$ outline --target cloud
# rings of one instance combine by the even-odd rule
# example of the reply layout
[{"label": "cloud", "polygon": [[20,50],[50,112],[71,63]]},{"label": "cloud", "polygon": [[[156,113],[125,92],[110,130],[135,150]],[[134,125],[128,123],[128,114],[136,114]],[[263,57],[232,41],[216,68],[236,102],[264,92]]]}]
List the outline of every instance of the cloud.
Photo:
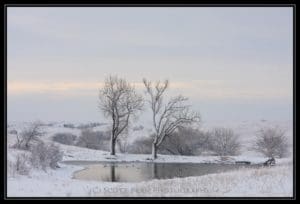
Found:
[{"label": "cloud", "polygon": [[[219,80],[192,80],[188,82],[178,81],[174,81],[170,83],[170,87],[166,93],[167,97],[181,94],[195,100],[224,100],[228,99],[241,100],[246,99],[250,100],[281,99],[292,101],[292,91],[290,92],[283,88],[272,89],[264,88],[258,89],[250,87],[245,87],[243,88],[235,86],[231,81]],[[83,95],[93,97],[98,93],[98,90],[105,84],[102,82],[89,82],[83,81],[71,82],[63,82],[59,81],[55,82],[43,82],[9,81],[7,86],[8,94],[9,95],[44,94],[55,95],[66,97],[79,97]],[[144,85],[140,82],[132,82],[135,88],[140,92],[144,90]]]},{"label": "cloud", "polygon": [[[26,94],[53,93],[61,93],[63,92],[67,94],[68,92],[72,92],[76,91],[78,94],[83,93],[79,91],[94,91],[99,89],[103,87],[104,83],[98,82],[36,82],[16,81],[10,81],[12,82],[8,82],[7,87],[8,93],[9,95],[20,94]],[[175,83],[177,82],[173,83],[172,82],[172,87],[175,88],[187,88],[191,87],[191,84],[181,82]],[[132,83],[132,84],[135,88],[139,89],[143,89],[144,87],[143,83],[137,82]]]},{"label": "cloud", "polygon": [[[102,87],[104,83],[92,82],[40,82],[18,82],[14,81],[12,82],[8,82],[7,90],[9,95],[12,94],[18,94],[47,93],[67,93],[71,91],[80,91],[84,90],[86,91],[93,90],[97,90],[97,89]],[[82,92],[77,92],[80,93]]]}]

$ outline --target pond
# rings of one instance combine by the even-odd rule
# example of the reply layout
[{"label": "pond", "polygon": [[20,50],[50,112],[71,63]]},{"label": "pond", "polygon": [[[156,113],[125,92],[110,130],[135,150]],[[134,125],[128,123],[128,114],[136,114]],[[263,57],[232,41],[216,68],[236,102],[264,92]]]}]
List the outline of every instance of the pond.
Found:
[{"label": "pond", "polygon": [[231,164],[206,164],[184,163],[164,163],[130,162],[113,163],[111,162],[92,162],[74,161],[64,162],[67,164],[80,165],[85,166],[85,169],[78,171],[73,174],[73,179],[88,180],[98,181],[121,182],[138,182],[151,180],[156,179],[167,179],[179,177],[199,176],[209,174],[217,173],[226,172],[243,168],[256,168],[260,165]]}]

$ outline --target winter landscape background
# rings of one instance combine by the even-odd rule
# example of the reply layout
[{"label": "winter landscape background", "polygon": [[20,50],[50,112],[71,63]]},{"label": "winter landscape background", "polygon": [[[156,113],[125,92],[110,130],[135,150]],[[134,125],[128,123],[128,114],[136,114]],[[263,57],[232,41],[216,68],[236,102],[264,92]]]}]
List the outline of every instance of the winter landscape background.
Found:
[{"label": "winter landscape background", "polygon": [[[165,197],[169,196],[216,197],[234,196],[239,197],[293,197],[293,11],[291,7],[252,7],[232,8],[228,7],[156,8],[112,8],[96,7],[90,8],[72,7],[8,7],[7,16],[7,197],[61,197],[146,196]],[[154,133],[152,113],[149,104],[145,102],[142,110],[135,119],[131,118],[128,128],[120,135],[116,145],[116,155],[110,155],[111,118],[104,115],[99,106],[99,93],[105,86],[105,80],[110,76],[117,76],[125,79],[144,100],[149,99],[142,81],[144,77],[154,82],[168,79],[170,83],[163,99],[164,104],[179,94],[187,97],[192,110],[200,114],[202,121],[175,132],[179,139],[175,141],[166,139],[158,149],[158,157],[154,160],[151,156],[152,137]],[[118,169],[113,171],[114,181],[95,180],[97,161],[109,166],[113,163],[134,165],[138,163],[183,164],[205,164],[236,165],[240,162],[251,164],[233,170],[196,176],[188,176],[146,180],[137,182],[118,182]],[[283,131],[286,150],[284,155],[274,154],[276,165],[263,165],[271,156],[252,149],[260,130],[269,128]],[[215,149],[219,142],[212,137],[214,128],[224,128],[232,130],[233,143],[238,142],[239,150],[224,154]],[[39,124],[33,132],[33,124]]]}]

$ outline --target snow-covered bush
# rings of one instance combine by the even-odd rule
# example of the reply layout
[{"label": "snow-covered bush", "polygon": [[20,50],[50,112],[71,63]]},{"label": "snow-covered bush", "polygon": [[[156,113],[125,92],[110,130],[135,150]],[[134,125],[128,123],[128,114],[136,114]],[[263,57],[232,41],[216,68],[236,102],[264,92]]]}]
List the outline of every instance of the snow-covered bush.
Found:
[{"label": "snow-covered bush", "polygon": [[53,141],[63,144],[69,145],[73,145],[75,143],[76,139],[76,135],[75,135],[71,133],[58,133],[56,134],[52,137]]},{"label": "snow-covered bush", "polygon": [[[202,151],[207,149],[208,143],[208,134],[197,129],[180,127],[178,130],[171,135],[165,137],[158,149],[158,153],[162,154],[183,155],[199,155]],[[150,154],[152,151],[153,135],[150,135],[150,137],[139,138],[129,145],[128,150],[129,153],[140,154]]]},{"label": "snow-covered bush", "polygon": [[110,134],[109,136],[108,132],[100,131],[94,131],[90,129],[83,129],[81,132],[81,133],[76,144],[77,146],[84,147],[92,149],[103,150],[108,151],[109,149],[109,144]]},{"label": "snow-covered bush", "polygon": [[50,144],[47,148],[48,158],[47,156],[49,163],[49,167],[53,169],[57,168],[58,166],[58,162],[62,161],[63,156],[63,152],[60,150],[59,146],[56,145],[52,143],[53,144]]},{"label": "snow-covered bush", "polygon": [[288,145],[286,136],[284,131],[278,128],[264,128],[259,131],[258,132],[255,140],[252,146],[253,149],[262,154],[268,157],[283,157],[287,156],[288,152]]},{"label": "snow-covered bush", "polygon": [[39,141],[40,140],[39,137],[43,135],[43,133],[41,129],[42,125],[41,122],[38,121],[31,124],[23,130],[22,130],[20,134],[17,133],[16,136],[17,136],[17,140],[15,144],[14,143],[13,148],[21,149],[25,150],[29,150],[33,144]]},{"label": "snow-covered bush", "polygon": [[58,146],[52,143],[50,144],[46,144],[43,142],[39,142],[39,143],[33,146],[30,151],[31,151],[31,157],[30,159],[33,166],[33,167],[38,168],[42,168],[40,169],[46,170],[47,167],[54,169],[58,167],[58,162],[62,161],[63,153]]},{"label": "snow-covered bush", "polygon": [[215,128],[208,134],[210,134],[209,139],[209,148],[218,155],[221,156],[238,155],[240,152],[241,144],[239,140],[238,141],[238,136],[234,133],[232,129],[224,128]]},{"label": "snow-covered bush", "polygon": [[163,154],[184,155],[194,155],[201,154],[201,152],[207,148],[208,138],[208,134],[197,129],[183,127],[179,127],[178,130],[171,135],[167,135],[161,144],[161,145],[158,150],[159,153]]},{"label": "snow-covered bush", "polygon": [[150,137],[143,137],[145,138],[140,138],[136,139],[133,143],[129,145],[128,149],[128,153],[137,154],[150,154],[152,151],[152,145],[153,139]]},{"label": "snow-covered bush", "polygon": [[23,175],[28,175],[30,172],[30,164],[28,155],[27,155],[24,153],[20,154],[18,154],[15,159],[15,161],[8,161],[7,169],[8,175],[10,175],[15,176],[16,174]]}]

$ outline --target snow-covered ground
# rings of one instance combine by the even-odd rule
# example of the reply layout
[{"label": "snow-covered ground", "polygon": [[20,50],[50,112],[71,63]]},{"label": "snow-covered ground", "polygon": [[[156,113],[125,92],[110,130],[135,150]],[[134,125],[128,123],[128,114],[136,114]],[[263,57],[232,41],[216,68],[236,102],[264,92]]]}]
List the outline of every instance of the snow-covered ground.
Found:
[{"label": "snow-covered ground", "polygon": [[[32,169],[29,176],[13,175],[8,174],[7,187],[7,195],[12,197],[19,196],[56,196],[131,196],[224,196],[292,196],[293,190],[292,158],[276,159],[277,165],[270,168],[250,169],[195,177],[178,178],[163,180],[155,180],[137,183],[119,183],[88,181],[78,180],[71,178],[74,172],[84,168],[83,166],[79,166],[60,164],[61,168],[54,170],[48,169],[46,172]],[[107,152],[72,146],[59,144],[64,153],[63,161],[101,161],[152,162],[149,155],[119,154],[113,157]],[[228,158],[225,161],[216,156],[187,156],[159,155],[157,162],[175,162],[198,163],[218,163],[222,162],[231,163],[237,161],[249,161],[252,163],[261,163],[268,159],[254,153],[244,150],[242,155]],[[203,129],[218,126],[230,127],[237,131],[245,144],[248,144],[253,138],[254,133],[261,127],[270,126],[277,126],[286,128],[288,133],[292,135],[292,127],[289,122],[283,123],[279,121],[277,122],[259,121],[257,122],[246,122],[236,123],[204,124]],[[55,123],[51,126],[45,126],[44,130],[46,135],[41,138],[45,141],[50,141],[53,134],[60,132],[69,132],[79,136],[80,130],[78,129],[65,128],[62,123]],[[8,152],[8,161],[13,161],[15,157],[20,151],[10,147],[15,142],[15,135],[9,133],[7,138]],[[20,131],[27,124],[23,123],[11,123],[8,128],[8,132],[13,129]],[[149,130],[145,127],[144,130],[131,132],[131,140],[145,134],[149,134]],[[107,126],[103,125],[94,129],[106,130]]]},{"label": "snow-covered ground", "polygon": [[83,167],[68,165],[63,165],[59,170],[50,170],[47,172],[33,172],[31,176],[20,176],[8,178],[8,184],[7,188],[9,197],[24,197],[28,196],[33,197],[87,197],[92,196],[119,197],[152,196],[159,197],[170,196],[174,197],[181,196],[228,197],[232,196],[243,197],[249,196],[260,197],[260,196],[267,197],[293,197],[293,177],[291,165],[270,167],[258,169],[251,169],[240,171],[241,170],[217,174],[213,174],[196,177],[178,178],[162,180],[155,180],[137,183],[119,183],[92,181],[85,181],[72,179],[72,173],[77,170]]},{"label": "snow-covered ground", "polygon": [[[152,162],[151,155],[147,154],[123,154],[119,153],[115,156],[111,156],[108,152],[97,150],[88,149],[79,147],[64,145],[60,145],[65,147],[61,148],[64,149],[64,161],[96,161],[103,162],[101,161],[108,162]],[[253,164],[259,164],[264,162],[269,158],[261,156],[252,156],[246,155],[225,157],[222,159],[218,156],[190,156],[168,155],[161,155],[159,154],[157,159],[153,162],[161,163],[161,162],[168,163],[221,163],[219,162],[226,163],[234,163],[237,161],[249,161]],[[282,159],[277,159],[276,162],[282,164],[290,161],[289,157]]]}]

